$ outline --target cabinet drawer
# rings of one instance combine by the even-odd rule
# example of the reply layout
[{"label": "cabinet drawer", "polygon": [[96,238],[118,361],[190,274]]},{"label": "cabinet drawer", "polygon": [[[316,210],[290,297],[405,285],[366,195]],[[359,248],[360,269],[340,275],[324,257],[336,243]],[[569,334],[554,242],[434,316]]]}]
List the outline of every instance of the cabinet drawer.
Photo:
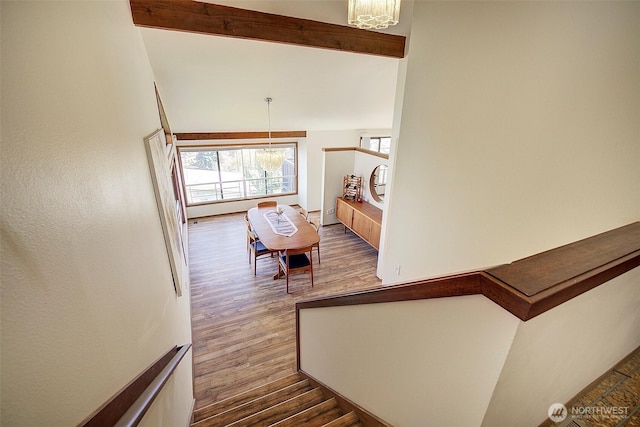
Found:
[{"label": "cabinet drawer", "polygon": [[352,228],[354,232],[358,234],[362,238],[368,241],[370,237],[371,225],[371,220],[360,212],[354,210],[353,215],[353,224]]},{"label": "cabinet drawer", "polygon": [[336,218],[349,228],[352,228],[353,220],[353,215],[354,209],[342,200],[338,199],[336,207]]},{"label": "cabinet drawer", "polygon": [[370,235],[369,238],[369,242],[375,249],[379,249],[380,236],[381,232],[381,225],[377,223],[372,222],[371,225]]}]

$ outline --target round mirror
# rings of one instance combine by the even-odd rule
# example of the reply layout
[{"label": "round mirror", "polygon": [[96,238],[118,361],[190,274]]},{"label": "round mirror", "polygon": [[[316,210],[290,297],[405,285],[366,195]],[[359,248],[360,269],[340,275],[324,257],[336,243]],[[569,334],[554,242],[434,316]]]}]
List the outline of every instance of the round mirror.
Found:
[{"label": "round mirror", "polygon": [[371,175],[369,183],[370,187],[370,192],[374,200],[378,202],[382,202],[385,194],[387,178],[388,165],[378,165],[373,171]]}]

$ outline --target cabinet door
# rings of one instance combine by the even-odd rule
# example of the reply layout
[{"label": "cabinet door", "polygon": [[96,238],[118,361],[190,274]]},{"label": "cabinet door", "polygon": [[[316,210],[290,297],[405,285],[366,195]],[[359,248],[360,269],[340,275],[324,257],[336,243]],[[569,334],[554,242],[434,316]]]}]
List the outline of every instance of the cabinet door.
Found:
[{"label": "cabinet door", "polygon": [[370,238],[371,220],[367,217],[358,211],[354,210],[353,215],[353,228],[352,226],[353,231],[368,242]]},{"label": "cabinet door", "polygon": [[338,198],[336,208],[336,218],[348,227],[352,229],[353,208],[340,199]]},{"label": "cabinet door", "polygon": [[371,225],[371,229],[370,233],[369,242],[375,249],[379,249],[380,236],[381,232],[381,225],[374,222],[372,222]]}]

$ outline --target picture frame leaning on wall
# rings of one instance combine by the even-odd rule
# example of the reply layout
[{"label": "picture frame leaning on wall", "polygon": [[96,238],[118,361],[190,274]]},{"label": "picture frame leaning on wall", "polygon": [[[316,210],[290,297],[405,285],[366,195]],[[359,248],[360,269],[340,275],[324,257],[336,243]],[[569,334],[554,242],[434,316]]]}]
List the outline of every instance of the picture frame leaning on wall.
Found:
[{"label": "picture frame leaning on wall", "polygon": [[181,225],[178,220],[176,210],[176,199],[174,193],[169,160],[175,153],[174,143],[168,146],[166,142],[166,136],[161,128],[144,138],[148,161],[160,218],[173,279],[174,286],[177,296],[181,296],[183,287],[188,285],[188,267],[181,240]]}]

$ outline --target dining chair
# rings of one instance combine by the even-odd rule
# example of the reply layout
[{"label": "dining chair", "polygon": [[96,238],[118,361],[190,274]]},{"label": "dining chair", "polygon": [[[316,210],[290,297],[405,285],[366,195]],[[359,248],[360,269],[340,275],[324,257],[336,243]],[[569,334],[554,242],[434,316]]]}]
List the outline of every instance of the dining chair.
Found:
[{"label": "dining chair", "polygon": [[306,219],[304,220],[308,220],[308,218],[309,214],[307,210],[303,208],[302,207],[299,211],[299,214],[303,216]]},{"label": "dining chair", "polygon": [[249,264],[251,264],[251,259],[253,254],[254,275],[257,275],[257,258],[261,256],[269,254],[271,256],[278,251],[268,249],[262,242],[261,242],[256,234],[252,229],[251,224],[249,220],[247,215],[245,213],[244,219],[246,224],[247,230],[247,248],[249,251],[248,255],[249,257]]},{"label": "dining chair", "polygon": [[283,272],[286,277],[286,290],[289,294],[289,276],[293,273],[309,271],[311,276],[311,283],[312,289],[314,284],[313,273],[312,253],[313,249],[310,245],[309,247],[297,249],[288,249],[284,251],[280,251],[278,266],[278,274],[274,278],[279,278]]},{"label": "dining chair", "polygon": [[[318,219],[310,219],[309,222],[319,234],[320,225]],[[320,242],[318,242],[312,245],[312,249],[314,246],[317,250],[318,256],[318,263],[321,263],[320,258]]]},{"label": "dining chair", "polygon": [[258,202],[257,204],[258,208],[272,207],[275,208],[277,207],[277,201],[265,201],[261,202]]},{"label": "dining chair", "polygon": [[[246,247],[247,251],[249,251],[249,247],[252,240],[257,238],[248,218],[247,214],[244,215],[244,219],[246,226]],[[250,254],[249,256],[249,263],[250,261]]]}]

